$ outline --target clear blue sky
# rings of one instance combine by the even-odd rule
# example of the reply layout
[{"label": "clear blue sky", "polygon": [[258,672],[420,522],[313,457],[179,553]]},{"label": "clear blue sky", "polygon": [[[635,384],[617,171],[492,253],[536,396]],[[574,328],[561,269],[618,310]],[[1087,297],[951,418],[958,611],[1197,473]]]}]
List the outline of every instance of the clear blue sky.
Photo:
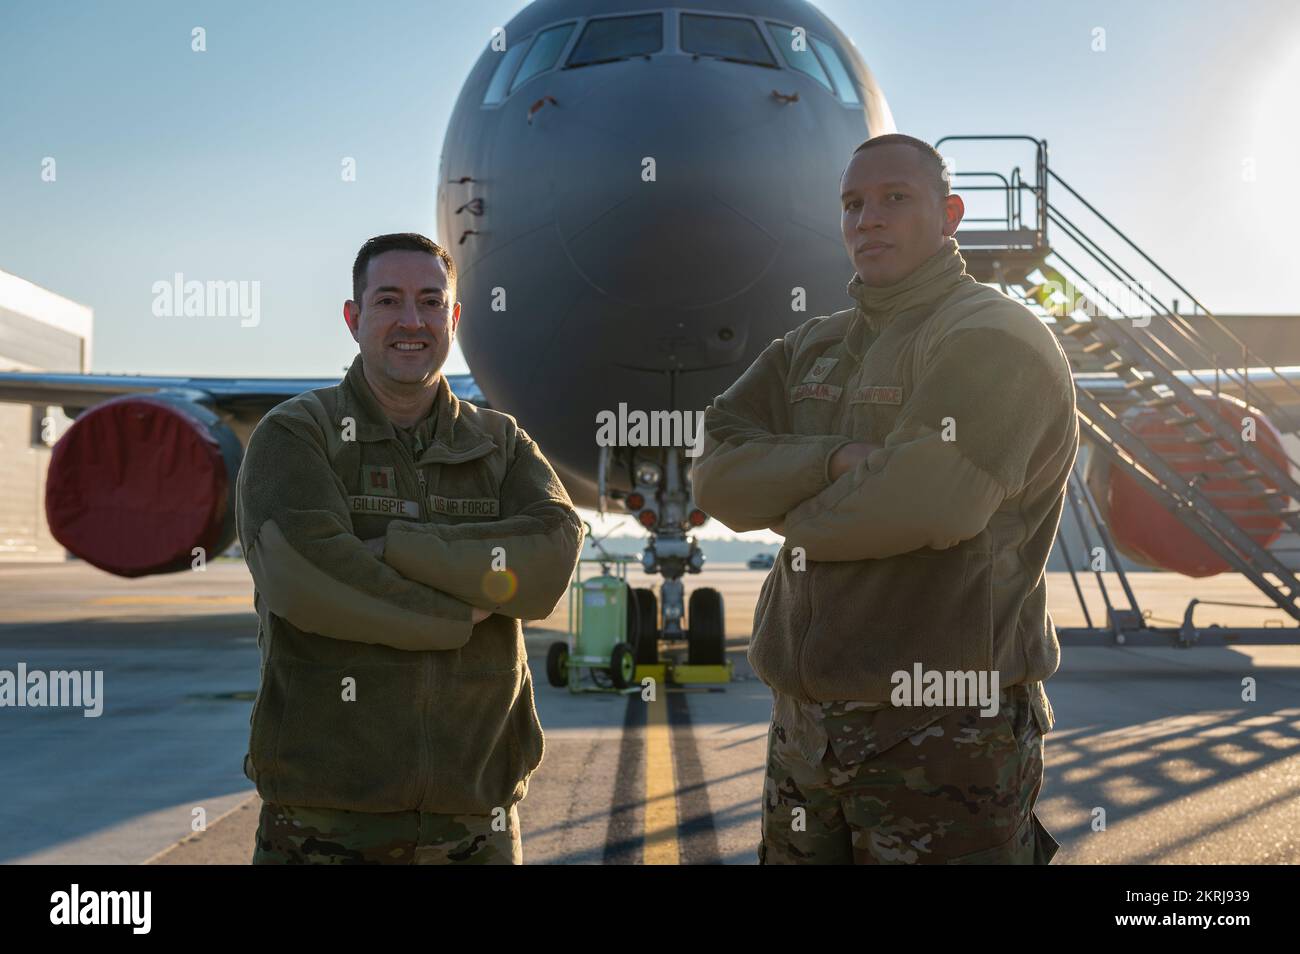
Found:
[{"label": "clear blue sky", "polygon": [[[95,308],[95,371],[224,374],[329,374],[339,372],[357,350],[339,316],[356,247],[370,234],[411,229],[433,234],[438,154],[455,95],[493,28],[521,9],[518,0],[463,3],[393,0],[374,5],[333,2],[65,2],[5,0],[0,28],[0,267]],[[957,132],[1028,132],[1050,140],[1053,164],[1219,312],[1299,312],[1290,239],[1300,208],[1291,175],[1300,154],[1300,6],[1289,0],[1132,0],[1084,3],[827,0],[819,5],[855,42],[885,90],[901,130],[929,139]],[[162,319],[151,315],[152,284],[179,271],[190,277],[261,281],[262,324],[242,329],[237,320]],[[358,181],[340,182],[341,157],[357,158]],[[207,28],[207,53],[189,49],[193,26]],[[57,183],[40,181],[44,156],[57,159]],[[1106,52],[1091,50],[1094,27],[1106,29]],[[1255,160],[1256,181],[1243,181],[1244,159]],[[447,370],[465,370],[457,352]]]}]

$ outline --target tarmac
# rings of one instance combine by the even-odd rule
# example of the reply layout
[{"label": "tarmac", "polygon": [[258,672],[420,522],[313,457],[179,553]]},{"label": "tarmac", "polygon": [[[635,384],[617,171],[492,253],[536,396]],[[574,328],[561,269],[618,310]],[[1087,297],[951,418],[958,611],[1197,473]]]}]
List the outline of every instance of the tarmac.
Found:
[{"label": "tarmac", "polygon": [[[259,668],[251,579],[241,561],[216,561],[203,571],[134,580],[118,579],[79,562],[0,565],[0,669],[103,671],[103,714],[89,719],[77,708],[0,708],[0,759],[7,783],[0,791],[0,861],[11,864],[247,864],[260,802],[241,769]],[[1046,777],[1036,810],[1062,846],[1054,864],[1300,863],[1300,640],[1288,644],[1176,647],[1067,644],[1048,688],[1057,722],[1046,743]],[[723,592],[734,679],[729,685],[663,692],[649,705],[638,695],[574,694],[547,685],[544,660],[549,643],[565,637],[567,606],[525,632],[547,752],[520,807],[526,864],[755,864],[771,694],[744,662],[753,610],[765,572],[725,563],[687,580],[687,586],[713,585]],[[1263,600],[1247,581],[1229,574],[1202,581],[1146,572],[1129,577],[1154,620],[1176,624],[1190,597],[1254,604]],[[1197,623],[1293,625],[1277,610],[1208,606],[1198,610]],[[1068,575],[1049,573],[1049,603],[1058,627],[1082,624]],[[1254,680],[1255,700],[1243,702],[1243,679]],[[655,581],[633,571],[632,586]]]}]

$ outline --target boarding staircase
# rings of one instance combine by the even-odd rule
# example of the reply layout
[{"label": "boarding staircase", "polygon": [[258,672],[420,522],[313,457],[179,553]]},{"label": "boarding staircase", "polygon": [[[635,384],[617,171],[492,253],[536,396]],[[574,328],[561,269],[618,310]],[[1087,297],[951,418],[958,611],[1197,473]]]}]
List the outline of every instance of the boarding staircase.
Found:
[{"label": "boarding staircase", "polygon": [[[1224,508],[1239,518],[1250,516],[1249,500],[1300,535],[1300,469],[1294,460],[1276,461],[1219,412],[1219,395],[1233,396],[1268,417],[1285,434],[1300,429],[1300,386],[1251,351],[1193,295],[1049,166],[1047,142],[1028,136],[948,136],[934,144],[947,157],[1012,148],[1033,152],[1032,182],[1015,166],[1009,174],[950,167],[954,187],[969,210],[956,236],[972,276],[1024,302],[1053,329],[1075,373],[1080,428],[1096,452],[1133,479],[1178,520],[1292,619],[1300,623],[1300,575],[1280,557],[1287,550],[1261,546],[1260,531],[1244,528]],[[1203,630],[1193,625],[1195,607],[1215,603],[1192,599],[1178,627],[1155,627],[1140,607],[1115,548],[1106,518],[1077,465],[1067,492],[1067,515],[1076,523],[1087,554],[1063,552],[1087,626],[1059,630],[1063,642],[1110,640],[1117,643],[1195,643],[1212,634],[1240,642],[1295,642],[1300,634],[1295,627]],[[1159,409],[1185,443],[1200,449],[1194,454],[1172,452],[1168,440],[1151,441],[1131,428],[1133,406]],[[1092,571],[1105,613],[1094,618],[1079,578]],[[1183,314],[1180,302],[1189,303],[1194,314]]]}]

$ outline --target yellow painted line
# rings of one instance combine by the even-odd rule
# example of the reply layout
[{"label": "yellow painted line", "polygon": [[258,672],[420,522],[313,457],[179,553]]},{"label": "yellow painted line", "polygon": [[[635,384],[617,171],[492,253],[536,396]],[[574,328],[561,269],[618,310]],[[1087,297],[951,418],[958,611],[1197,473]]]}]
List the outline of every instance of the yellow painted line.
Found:
[{"label": "yellow painted line", "polygon": [[666,697],[661,690],[649,704],[645,743],[645,780],[646,786],[644,820],[644,864],[669,865],[680,864],[677,833],[678,823],[676,800],[676,789]]},{"label": "yellow painted line", "polygon": [[188,605],[192,604],[251,605],[250,599],[246,596],[226,595],[222,596],[138,595],[119,595],[93,599],[87,602],[91,605]]}]

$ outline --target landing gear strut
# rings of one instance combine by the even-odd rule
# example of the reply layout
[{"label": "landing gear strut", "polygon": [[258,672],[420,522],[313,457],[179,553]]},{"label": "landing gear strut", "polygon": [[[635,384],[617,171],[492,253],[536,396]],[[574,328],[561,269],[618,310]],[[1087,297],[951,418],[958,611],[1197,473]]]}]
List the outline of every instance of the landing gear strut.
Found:
[{"label": "landing gear strut", "polygon": [[[622,500],[626,508],[650,534],[640,560],[645,573],[662,575],[658,600],[652,588],[637,588],[632,595],[637,618],[635,650],[637,666],[648,667],[661,663],[659,640],[687,642],[686,667],[721,667],[729,673],[725,648],[725,616],[722,595],[712,586],[695,589],[686,601],[683,577],[689,573],[700,573],[706,560],[697,543],[687,534],[707,521],[707,515],[693,506],[687,478],[686,455],[683,448],[659,447],[635,448],[605,448],[599,470],[601,501],[611,496]],[[628,492],[608,492],[606,477],[613,467],[626,467],[633,489]],[[684,671],[679,664],[673,671]]]}]

